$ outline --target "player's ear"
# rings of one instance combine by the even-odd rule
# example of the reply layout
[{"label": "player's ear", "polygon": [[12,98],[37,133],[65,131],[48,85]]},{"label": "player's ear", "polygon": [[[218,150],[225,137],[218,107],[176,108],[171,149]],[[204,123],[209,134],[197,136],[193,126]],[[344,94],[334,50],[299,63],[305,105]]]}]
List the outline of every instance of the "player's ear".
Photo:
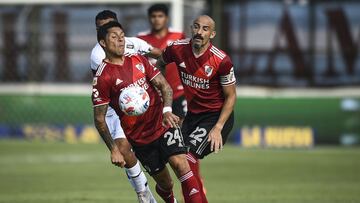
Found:
[{"label": "player's ear", "polygon": [[216,31],[212,31],[210,37],[210,39],[213,39],[216,35]]},{"label": "player's ear", "polygon": [[105,44],[105,40],[103,39],[102,38],[99,42],[99,43],[102,47],[106,47]]}]

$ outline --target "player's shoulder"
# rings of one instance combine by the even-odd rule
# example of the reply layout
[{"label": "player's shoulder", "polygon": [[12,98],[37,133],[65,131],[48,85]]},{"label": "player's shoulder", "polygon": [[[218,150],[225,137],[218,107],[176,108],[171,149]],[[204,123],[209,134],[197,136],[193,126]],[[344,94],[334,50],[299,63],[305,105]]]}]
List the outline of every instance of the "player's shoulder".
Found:
[{"label": "player's shoulder", "polygon": [[97,70],[95,74],[95,77],[105,77],[109,75],[108,73],[111,68],[111,64],[105,62],[105,61],[101,61],[103,62],[99,65]]},{"label": "player's shoulder", "polygon": [[144,30],[146,31],[142,31],[137,34],[138,37],[142,37],[147,36],[151,34],[151,30]]},{"label": "player's shoulder", "polygon": [[103,49],[100,45],[101,44],[97,43],[96,44],[93,48],[91,52],[91,58],[95,58],[102,57],[106,54],[105,53]]},{"label": "player's shoulder", "polygon": [[213,45],[212,45],[210,49],[210,53],[217,58],[221,60],[223,60],[229,57],[228,56],[223,50],[222,50],[218,48]]}]

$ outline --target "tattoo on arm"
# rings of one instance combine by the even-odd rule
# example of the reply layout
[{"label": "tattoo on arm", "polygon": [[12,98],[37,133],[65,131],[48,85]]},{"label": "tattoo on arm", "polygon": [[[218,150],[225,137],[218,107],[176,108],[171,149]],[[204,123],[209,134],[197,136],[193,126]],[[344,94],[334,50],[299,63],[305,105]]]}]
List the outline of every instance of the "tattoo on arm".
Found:
[{"label": "tattoo on arm", "polygon": [[100,135],[104,141],[110,151],[112,150],[115,145],[115,144],[111,136],[105,120],[106,112],[107,112],[108,104],[94,107],[94,122],[97,129]]},{"label": "tattoo on arm", "polygon": [[152,80],[151,81],[153,85],[161,91],[164,104],[164,106],[170,106],[171,108],[172,104],[173,92],[170,86],[162,74],[159,74]]}]

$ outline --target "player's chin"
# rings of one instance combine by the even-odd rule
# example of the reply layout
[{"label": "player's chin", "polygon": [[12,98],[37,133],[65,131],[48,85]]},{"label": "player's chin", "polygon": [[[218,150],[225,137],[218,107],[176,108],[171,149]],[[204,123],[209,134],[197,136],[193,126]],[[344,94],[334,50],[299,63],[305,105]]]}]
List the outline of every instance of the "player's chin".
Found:
[{"label": "player's chin", "polygon": [[195,42],[194,40],[193,46],[198,49],[201,48],[202,44],[200,40],[200,42]]}]

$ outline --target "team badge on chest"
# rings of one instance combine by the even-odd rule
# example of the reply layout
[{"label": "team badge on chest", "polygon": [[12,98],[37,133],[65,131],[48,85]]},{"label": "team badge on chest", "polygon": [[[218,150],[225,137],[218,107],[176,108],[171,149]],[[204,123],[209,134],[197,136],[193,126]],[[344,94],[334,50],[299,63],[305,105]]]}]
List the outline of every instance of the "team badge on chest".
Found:
[{"label": "team badge on chest", "polygon": [[144,64],[139,63],[141,64],[137,64],[136,67],[136,68],[142,72],[143,73],[145,73],[145,69],[143,65]]},{"label": "team badge on chest", "polygon": [[205,73],[207,77],[210,77],[213,71],[213,67],[206,65],[204,67]]}]

